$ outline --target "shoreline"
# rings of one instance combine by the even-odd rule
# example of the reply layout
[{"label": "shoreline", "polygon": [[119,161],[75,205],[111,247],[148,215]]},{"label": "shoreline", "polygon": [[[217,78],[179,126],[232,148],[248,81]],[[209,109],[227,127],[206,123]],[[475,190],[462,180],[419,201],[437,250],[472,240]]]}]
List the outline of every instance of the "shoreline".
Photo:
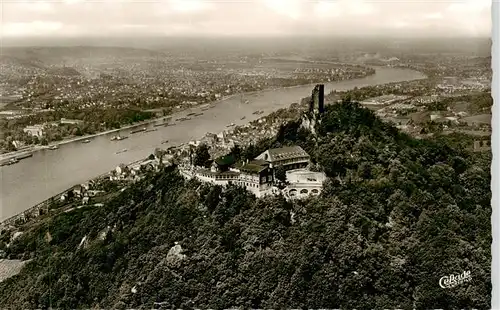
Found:
[{"label": "shoreline", "polygon": [[[129,125],[116,129],[112,129],[97,133],[78,137],[67,138],[57,142],[53,142],[45,146],[37,145],[25,150],[20,150],[8,153],[0,154],[0,163],[2,163],[18,156],[33,154],[39,151],[48,149],[52,146],[57,145],[62,145],[89,139],[116,132],[146,125],[150,125],[150,124],[165,118],[179,116],[184,112],[208,104],[211,109],[215,104],[229,100],[239,95],[242,96],[255,94],[260,92],[273,91],[283,89],[288,89],[315,85],[319,83],[309,83],[305,84],[290,86],[278,87],[252,91],[229,95],[217,100],[208,102],[203,104],[181,110],[169,115],[154,118],[138,123]],[[372,74],[359,78],[336,81],[329,81],[332,82],[337,82],[361,79],[371,76]]]},{"label": "shoreline", "polygon": [[[133,129],[134,128],[150,124],[168,117],[172,117],[176,114],[171,114],[171,115],[154,118],[141,122],[135,124],[129,125],[116,129],[112,129],[97,133],[94,134],[70,138],[56,142],[51,143],[45,146],[38,145],[30,148],[29,150],[22,150],[6,153],[0,155],[0,162],[22,155],[27,154],[32,154],[41,150],[49,149],[51,146],[58,145],[62,145],[72,143],[105,135],[123,130]],[[186,111],[184,110],[175,113],[180,113]]]}]

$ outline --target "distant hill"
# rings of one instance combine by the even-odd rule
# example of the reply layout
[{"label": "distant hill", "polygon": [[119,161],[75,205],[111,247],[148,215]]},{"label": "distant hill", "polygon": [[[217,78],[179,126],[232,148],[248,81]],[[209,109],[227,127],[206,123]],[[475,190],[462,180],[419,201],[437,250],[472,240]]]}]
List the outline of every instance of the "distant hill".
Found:
[{"label": "distant hill", "polygon": [[411,54],[420,53],[459,53],[474,54],[480,56],[491,56],[491,38],[433,38],[410,39],[404,34],[400,39],[389,37],[372,36],[354,37],[324,36],[258,37],[178,37],[156,36],[116,37],[105,37],[45,38],[3,38],[3,48],[13,46],[59,46],[63,47],[80,46],[115,46],[157,50],[161,49],[167,52],[173,52],[180,53],[189,52],[209,54],[221,54],[242,52],[247,53],[286,53],[291,51],[298,52],[303,55],[318,56],[333,52],[344,52],[351,54],[353,50],[360,50],[370,53],[394,54],[400,51]]},{"label": "distant hill", "polygon": [[35,74],[37,72],[51,75],[68,76],[77,76],[81,74],[74,66],[76,64],[81,64],[93,66],[98,66],[103,63],[115,63],[116,61],[135,62],[142,62],[145,58],[166,57],[164,53],[144,49],[115,47],[103,47],[80,46],[76,47],[11,47],[3,48],[3,52],[0,58],[0,64],[2,68],[1,76],[15,78],[20,74],[26,76]]},{"label": "distant hill", "polygon": [[64,76],[77,76],[81,75],[80,72],[73,68],[69,67],[64,67],[60,68],[51,68],[47,70],[49,74]]},{"label": "distant hill", "polygon": [[7,54],[2,54],[0,57],[0,64],[3,65],[14,65],[22,67],[27,68],[46,69],[46,65],[40,60],[35,57],[18,57],[15,53],[11,55]]},{"label": "distant hill", "polygon": [[66,59],[97,58],[100,57],[117,57],[121,58],[136,57],[147,57],[166,56],[162,53],[145,49],[118,47],[103,47],[81,46],[76,46],[72,47],[9,47],[3,48],[3,53],[2,57],[9,56],[19,59],[34,61],[49,62],[57,61],[60,62]]}]

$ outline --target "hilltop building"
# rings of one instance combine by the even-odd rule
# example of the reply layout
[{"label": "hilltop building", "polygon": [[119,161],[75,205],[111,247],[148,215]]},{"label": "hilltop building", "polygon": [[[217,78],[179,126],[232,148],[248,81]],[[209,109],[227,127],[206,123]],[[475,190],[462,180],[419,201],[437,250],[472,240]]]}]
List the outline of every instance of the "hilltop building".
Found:
[{"label": "hilltop building", "polygon": [[[190,176],[195,178],[203,182],[207,182],[216,185],[220,185],[224,186],[229,184],[229,182],[236,182],[239,177],[239,173],[234,171],[223,171],[215,172],[210,169],[199,168],[191,172]],[[186,173],[183,174],[186,175]]]},{"label": "hilltop building", "polygon": [[284,190],[285,196],[290,199],[302,198],[311,195],[319,195],[325,176],[321,173],[311,172],[305,169],[309,164],[310,156],[299,146],[293,146],[266,150],[252,161],[241,162],[237,163],[234,157],[230,155],[222,156],[215,159],[209,168],[197,168],[189,164],[181,168],[181,174],[188,178],[195,178],[201,181],[223,186],[233,184],[245,187],[249,191],[253,193],[258,197],[280,193],[279,189],[275,186],[274,169],[281,166],[285,167],[290,183],[289,187]]},{"label": "hilltop building", "polygon": [[255,158],[258,160],[266,161],[270,164],[273,169],[280,166],[284,166],[286,170],[299,169],[307,167],[309,163],[310,157],[300,146],[294,146],[290,147],[287,147],[271,149],[267,150]]},{"label": "hilltop building", "polygon": [[[299,146],[288,146],[279,148],[269,149],[263,152],[252,160],[248,160],[244,162],[239,162],[231,155],[216,157],[207,168],[193,166],[193,147],[188,147],[189,160],[179,166],[180,173],[186,178],[195,178],[200,181],[223,186],[234,184],[244,187],[258,197],[275,194],[282,192],[288,199],[298,199],[313,195],[320,195],[326,176],[320,172],[312,172],[307,169],[310,162],[310,155]],[[314,132],[315,123],[321,121],[321,116],[324,112],[324,84],[317,84],[313,90],[309,105],[309,111],[304,113],[302,125]],[[214,142],[223,149],[228,146],[234,145],[234,141],[227,138],[224,131],[220,135],[208,134],[203,142],[207,143]],[[288,186],[282,191],[275,186],[282,182],[276,182],[274,174],[277,167],[283,167],[287,173]]]},{"label": "hilltop building", "polygon": [[[233,164],[229,165],[231,160],[226,157],[215,159],[210,169],[202,168],[196,169],[191,173],[191,177],[194,177],[203,182],[208,182],[217,185],[225,186],[229,184],[233,184],[242,186],[253,193],[258,197],[261,197],[272,192],[273,184],[273,171],[267,162],[259,161],[251,161],[244,163]],[[189,176],[189,172],[184,171],[184,176]]]},{"label": "hilltop building", "polygon": [[214,160],[211,166],[211,172],[222,172],[229,171],[232,165],[234,165],[236,162],[235,158],[231,155],[226,155],[228,156],[222,156]]},{"label": "hilltop building", "polygon": [[286,174],[289,184],[283,191],[286,198],[293,199],[298,199],[306,197],[310,195],[315,196],[319,195],[322,191],[323,183],[326,179],[326,175],[321,172],[314,172],[304,169],[288,171]]},{"label": "hilltop building", "polygon": [[235,169],[239,174],[239,178],[233,183],[237,185],[243,186],[253,193],[258,197],[271,193],[273,189],[273,170],[268,163],[264,161],[254,160],[240,165],[236,165]]}]

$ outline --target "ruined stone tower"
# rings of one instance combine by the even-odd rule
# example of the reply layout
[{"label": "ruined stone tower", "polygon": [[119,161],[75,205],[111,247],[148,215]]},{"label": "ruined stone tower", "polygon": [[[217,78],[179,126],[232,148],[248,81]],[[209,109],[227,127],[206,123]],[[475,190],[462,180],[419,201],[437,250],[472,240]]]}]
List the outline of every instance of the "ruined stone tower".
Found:
[{"label": "ruined stone tower", "polygon": [[309,112],[316,114],[322,114],[324,111],[324,85],[322,84],[317,84],[313,90],[309,106]]},{"label": "ruined stone tower", "polygon": [[315,129],[317,122],[321,122],[321,116],[324,112],[324,84],[318,84],[314,87],[309,103],[309,108],[307,112],[303,115],[302,120],[302,127],[303,127],[309,130],[314,134],[316,134]]}]

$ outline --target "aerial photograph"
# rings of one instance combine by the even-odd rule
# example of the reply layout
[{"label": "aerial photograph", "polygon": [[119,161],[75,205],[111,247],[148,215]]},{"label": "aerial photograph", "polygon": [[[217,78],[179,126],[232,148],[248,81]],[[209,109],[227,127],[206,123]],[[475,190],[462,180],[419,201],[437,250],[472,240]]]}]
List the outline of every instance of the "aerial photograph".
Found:
[{"label": "aerial photograph", "polygon": [[492,309],[491,135],[492,131],[492,2],[488,0],[418,1],[348,0],[2,0],[0,10],[0,309]]}]

